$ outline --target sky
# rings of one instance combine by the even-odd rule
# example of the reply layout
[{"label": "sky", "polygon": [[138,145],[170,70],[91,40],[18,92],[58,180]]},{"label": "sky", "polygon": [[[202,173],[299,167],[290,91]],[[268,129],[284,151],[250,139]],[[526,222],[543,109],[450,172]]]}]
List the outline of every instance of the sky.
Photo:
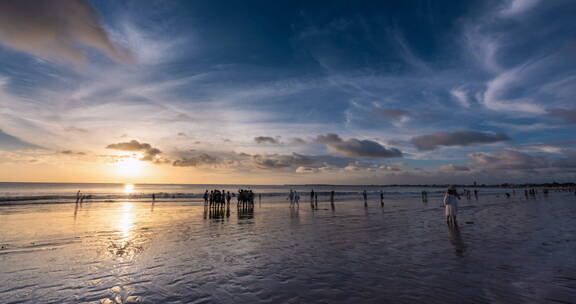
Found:
[{"label": "sky", "polygon": [[21,0],[0,2],[0,181],[276,184],[376,184],[573,182],[576,177],[576,34],[576,2],[571,0],[393,1],[198,1]]}]

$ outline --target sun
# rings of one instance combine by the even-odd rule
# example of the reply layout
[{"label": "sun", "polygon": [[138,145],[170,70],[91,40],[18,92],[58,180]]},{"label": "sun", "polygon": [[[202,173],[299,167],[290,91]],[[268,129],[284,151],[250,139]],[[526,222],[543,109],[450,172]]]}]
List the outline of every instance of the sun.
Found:
[{"label": "sun", "polygon": [[127,177],[134,177],[142,175],[144,171],[146,164],[142,161],[137,158],[133,157],[128,157],[118,161],[114,164],[117,174]]},{"label": "sun", "polygon": [[125,184],[124,187],[124,193],[127,194],[132,194],[134,192],[134,188],[135,188],[133,184]]}]

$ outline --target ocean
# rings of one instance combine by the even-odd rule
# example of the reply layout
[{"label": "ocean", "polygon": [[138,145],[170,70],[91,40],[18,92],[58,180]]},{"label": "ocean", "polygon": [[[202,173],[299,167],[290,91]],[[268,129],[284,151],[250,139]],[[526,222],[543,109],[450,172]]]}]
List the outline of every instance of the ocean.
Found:
[{"label": "ocean", "polygon": [[[313,189],[321,197],[326,197],[334,190],[337,197],[359,197],[365,189],[370,197],[379,197],[380,191],[384,192],[385,197],[399,198],[406,197],[420,197],[422,190],[428,191],[429,196],[438,197],[443,195],[446,187],[417,187],[364,185],[363,186],[317,185],[234,185],[212,184],[132,184],[110,183],[0,183],[0,204],[25,204],[66,203],[75,202],[77,191],[80,191],[87,196],[86,202],[109,202],[130,200],[131,201],[149,201],[153,192],[159,201],[183,201],[200,202],[205,190],[218,189],[237,193],[239,189],[248,189],[266,198],[274,198],[277,202],[287,198],[290,189],[298,191],[303,199],[307,198],[307,194]],[[499,188],[483,188],[478,190],[483,194],[502,194],[512,190]]]}]

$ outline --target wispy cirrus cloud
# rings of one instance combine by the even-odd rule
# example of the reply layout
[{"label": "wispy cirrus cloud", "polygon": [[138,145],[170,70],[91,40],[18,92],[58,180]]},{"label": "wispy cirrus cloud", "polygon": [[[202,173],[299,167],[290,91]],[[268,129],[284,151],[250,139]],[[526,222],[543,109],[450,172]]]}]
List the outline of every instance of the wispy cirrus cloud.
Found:
[{"label": "wispy cirrus cloud", "polygon": [[14,151],[15,150],[29,150],[46,149],[39,146],[25,141],[21,139],[6,133],[0,130],[0,150]]}]

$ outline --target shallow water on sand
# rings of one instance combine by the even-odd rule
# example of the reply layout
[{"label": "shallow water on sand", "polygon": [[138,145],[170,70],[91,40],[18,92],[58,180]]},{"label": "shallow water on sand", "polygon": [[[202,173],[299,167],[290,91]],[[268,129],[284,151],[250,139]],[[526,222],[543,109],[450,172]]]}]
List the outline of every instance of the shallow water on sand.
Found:
[{"label": "shallow water on sand", "polygon": [[554,193],[538,199],[483,197],[478,201],[461,200],[459,230],[449,230],[444,222],[440,199],[436,198],[425,204],[416,199],[387,200],[382,208],[379,202],[346,200],[337,201],[333,211],[329,202],[319,202],[319,210],[312,210],[308,202],[301,202],[299,209],[290,209],[285,201],[257,203],[253,212],[240,212],[233,206],[228,216],[213,218],[196,202],[166,202],[153,204],[141,202],[89,203],[77,208],[74,204],[6,206],[0,207],[0,303],[257,303],[413,303],[417,301],[432,303],[574,303],[576,296],[576,197],[565,193]]}]

